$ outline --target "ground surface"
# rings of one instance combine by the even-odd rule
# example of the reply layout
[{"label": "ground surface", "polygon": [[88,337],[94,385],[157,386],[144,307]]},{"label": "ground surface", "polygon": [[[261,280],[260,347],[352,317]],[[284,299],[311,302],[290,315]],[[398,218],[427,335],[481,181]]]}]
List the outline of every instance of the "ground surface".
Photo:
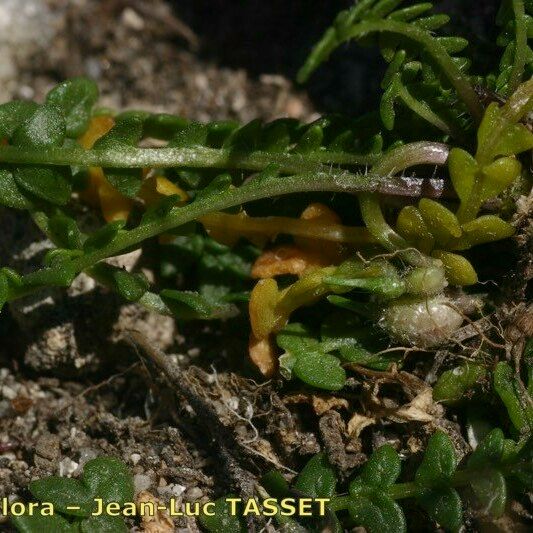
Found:
[{"label": "ground surface", "polygon": [[[400,453],[416,462],[428,436],[439,426],[453,437],[459,455],[470,451],[455,419],[430,401],[419,403],[432,363],[413,364],[412,379],[396,375],[380,399],[388,409],[396,410],[396,418],[354,419],[353,412],[368,413],[377,393],[363,374],[351,379],[345,396],[337,400],[290,391],[280,394],[276,383],[261,384],[231,371],[243,367],[245,341],[231,327],[175,326],[117,301],[102,290],[83,285],[67,296],[52,293],[49,300],[14,307],[1,318],[0,377],[0,497],[26,497],[25,487],[30,480],[48,474],[76,475],[87,460],[103,453],[119,456],[133,469],[136,490],[147,490],[163,500],[176,496],[186,502],[208,499],[231,491],[250,493],[257,473],[274,467],[291,476],[311,454],[325,448],[332,462],[346,475],[363,462],[371,449],[385,441],[393,442]],[[321,110],[364,106],[374,82],[362,83],[375,68],[371,54],[355,72],[350,55],[342,56],[307,93],[289,81],[313,40],[338,9],[351,2],[324,2],[328,8],[306,9],[303,2],[249,2],[242,10],[226,9],[227,1],[134,1],[48,0],[44,2],[23,1],[27,18],[7,19],[10,0],[0,7],[0,23],[12,30],[0,40],[7,67],[0,70],[1,99],[41,97],[57,80],[86,73],[97,79],[103,94],[102,104],[118,108],[145,108],[176,113],[195,120],[270,118],[288,115],[310,120]],[[152,344],[168,351],[182,370],[182,384],[189,393],[179,395],[153,368],[143,365],[122,332],[130,328],[143,330]],[[34,259],[45,246],[24,221],[2,212],[2,228],[6,228],[0,248],[2,264]],[[413,530],[432,529],[415,511],[408,517]],[[203,407],[214,412],[217,423],[194,412]],[[195,521],[180,520],[176,527],[196,531]],[[360,438],[357,426],[373,423],[373,430]],[[349,79],[342,87],[338,82],[349,72]],[[489,2],[479,4],[479,9],[492,9]],[[12,26],[23,25],[19,36]]]}]

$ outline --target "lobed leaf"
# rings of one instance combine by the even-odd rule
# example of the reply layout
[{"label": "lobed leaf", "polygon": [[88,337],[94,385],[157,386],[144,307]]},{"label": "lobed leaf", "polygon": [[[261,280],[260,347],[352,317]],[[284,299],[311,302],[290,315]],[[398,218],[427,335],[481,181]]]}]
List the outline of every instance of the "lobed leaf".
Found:
[{"label": "lobed leaf", "polygon": [[72,78],[61,83],[49,92],[46,98],[47,103],[60,109],[65,118],[66,124],[66,136],[73,138],[77,138],[84,133],[88,126],[91,117],[93,105],[97,102],[99,94],[98,88],[95,82],[86,78],[77,77],[79,78]]},{"label": "lobed leaf", "polygon": [[392,533],[402,533],[406,531],[406,522],[403,512],[397,503],[388,496],[374,491],[371,495],[359,496],[348,504],[348,509],[350,516],[356,524],[362,526],[370,533],[381,533],[385,531]]},{"label": "lobed leaf", "polygon": [[455,471],[457,464],[454,448],[451,440],[443,431],[438,431],[429,439],[423,460],[416,473],[415,478],[416,483],[423,487],[431,487],[446,486]]},{"label": "lobed leaf", "polygon": [[336,484],[337,480],[335,471],[328,461],[325,453],[320,453],[311,458],[306,465],[298,475],[294,487],[296,489],[309,497],[316,498],[330,498],[335,492]]},{"label": "lobed leaf", "polygon": [[230,507],[225,498],[233,497],[231,494],[215,501],[211,516],[206,514],[200,514],[198,518],[204,528],[211,533],[225,533],[229,532],[244,533],[248,530],[241,522],[238,517],[230,513]]},{"label": "lobed leaf", "polygon": [[89,488],[80,480],[55,476],[51,476],[46,478],[36,480],[31,482],[29,486],[30,491],[35,498],[43,502],[51,502],[56,510],[67,515],[86,517],[90,515],[94,504],[93,495]]},{"label": "lobed leaf", "polygon": [[448,531],[457,532],[461,529],[463,520],[462,503],[459,495],[456,490],[450,487],[439,487],[441,488],[432,489],[426,492],[417,498],[418,502],[426,511],[433,520]]},{"label": "lobed leaf", "polygon": [[98,457],[86,463],[83,471],[82,480],[92,495],[103,499],[104,503],[116,502],[123,506],[125,503],[133,501],[134,494],[133,479],[131,473],[126,465],[118,459],[111,457]]}]

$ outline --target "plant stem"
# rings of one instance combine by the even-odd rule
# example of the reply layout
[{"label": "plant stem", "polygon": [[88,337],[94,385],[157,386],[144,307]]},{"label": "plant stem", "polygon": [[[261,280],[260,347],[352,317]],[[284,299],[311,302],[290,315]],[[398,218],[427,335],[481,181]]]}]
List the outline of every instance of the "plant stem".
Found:
[{"label": "plant stem", "polygon": [[0,150],[0,162],[4,163],[113,168],[175,168],[180,167],[203,168],[219,168],[253,170],[262,170],[270,164],[278,164],[281,173],[295,173],[325,170],[324,164],[362,166],[374,164],[380,156],[376,154],[361,155],[338,152],[319,151],[306,154],[260,152],[244,153],[198,146],[193,148],[126,148],[102,150],[96,149],[85,150],[81,148],[50,148],[39,150],[4,145]]},{"label": "plant stem", "polygon": [[[413,481],[413,482],[398,483],[393,485],[386,489],[386,494],[394,500],[397,500],[418,497],[431,488],[422,486]],[[475,469],[466,469],[456,472],[449,481],[449,486],[456,488],[470,484],[472,480],[486,474],[483,470]],[[352,495],[336,495],[331,500],[329,507],[334,511],[338,511],[347,509],[349,504],[353,501]]]}]

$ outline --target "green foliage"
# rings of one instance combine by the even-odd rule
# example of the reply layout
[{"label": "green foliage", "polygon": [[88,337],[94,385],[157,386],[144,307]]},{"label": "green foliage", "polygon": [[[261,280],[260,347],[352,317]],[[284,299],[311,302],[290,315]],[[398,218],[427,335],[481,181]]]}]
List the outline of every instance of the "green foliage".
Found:
[{"label": "green foliage", "polygon": [[526,79],[531,78],[533,71],[533,52],[528,42],[533,32],[533,4],[527,0],[507,0],[502,2],[496,21],[502,30],[497,40],[497,44],[504,49],[498,71],[491,80],[495,90],[504,95],[510,95],[516,88],[523,74]]},{"label": "green foliage", "polygon": [[[398,502],[406,498],[413,498],[441,528],[447,531],[459,531],[463,521],[463,505],[457,488],[469,486],[474,494],[478,505],[486,512],[498,517],[503,514],[507,500],[508,478],[514,478],[526,486],[531,486],[531,463],[523,470],[526,461],[531,461],[531,439],[511,456],[505,456],[503,432],[499,429],[493,429],[470,456],[464,469],[457,469],[457,460],[451,439],[443,431],[438,431],[430,438],[421,463],[412,482],[398,482],[402,470],[400,457],[393,447],[387,444],[375,450],[357,476],[350,481],[347,495],[335,491],[339,484],[335,472],[323,453],[313,457],[306,465],[296,479],[293,488],[304,496],[331,498],[328,509],[337,513],[347,510],[350,517],[349,526],[364,526],[369,533],[378,533],[382,531],[406,532],[407,526],[403,511]],[[281,474],[270,473],[262,479],[263,486],[271,493],[281,497],[290,493]],[[335,517],[338,530],[342,532],[342,527]],[[340,514],[341,521],[347,518]]]},{"label": "green foliage", "polygon": [[83,134],[87,128],[92,114],[92,110],[98,99],[99,93],[98,88],[94,82],[85,78],[74,78],[57,85],[47,96],[46,101],[53,106],[59,108],[65,117],[66,127],[66,135],[71,138],[76,138]]},{"label": "green foliage", "polygon": [[530,434],[533,429],[533,400],[525,387],[521,382],[520,377],[515,374],[509,364],[505,362],[500,362],[496,367],[493,376],[495,390],[506,407],[509,417],[516,430],[522,433]]},{"label": "green foliage", "polygon": [[113,532],[128,531],[122,517],[112,516],[107,514],[97,515],[91,514],[98,508],[95,499],[102,499],[104,505],[115,502],[121,506],[133,500],[134,492],[132,475],[122,461],[109,457],[99,457],[86,463],[81,479],[67,478],[52,476],[31,482],[29,487],[32,494],[38,501],[52,503],[55,513],[51,516],[43,516],[38,512],[11,517],[11,521],[21,533],[37,533],[42,531],[77,532],[108,531]]},{"label": "green foliage", "polygon": [[230,507],[226,500],[228,498],[234,497],[232,494],[218,499],[214,503],[214,509],[210,515],[202,514],[199,517],[199,521],[205,529],[211,533],[224,533],[228,532],[243,533],[247,531],[247,529],[238,517],[230,513]]},{"label": "green foliage", "polygon": [[281,357],[280,362],[287,378],[293,374],[303,382],[320,389],[331,390],[338,390],[342,388],[346,380],[346,374],[338,358],[330,354],[326,353],[318,341],[308,335],[307,330],[300,324],[292,324],[277,335],[277,344],[286,352]]},{"label": "green foliage", "polygon": [[433,397],[435,401],[452,402],[460,400],[464,394],[482,380],[486,373],[486,369],[481,365],[474,363],[465,363],[465,364],[444,372],[440,376],[433,389]]}]

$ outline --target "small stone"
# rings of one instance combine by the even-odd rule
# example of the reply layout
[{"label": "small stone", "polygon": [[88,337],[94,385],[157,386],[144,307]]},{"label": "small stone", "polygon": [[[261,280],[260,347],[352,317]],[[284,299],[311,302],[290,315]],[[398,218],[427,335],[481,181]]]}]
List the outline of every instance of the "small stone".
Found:
[{"label": "small stone", "polygon": [[131,461],[134,466],[137,465],[141,458],[141,455],[136,453],[134,453],[130,455],[130,459]]},{"label": "small stone", "polygon": [[58,437],[54,435],[50,434],[42,434],[38,439],[35,446],[35,455],[36,455],[49,461],[54,461],[58,459],[60,455],[60,443]]},{"label": "small stone", "polygon": [[14,400],[17,396],[17,392],[11,388],[7,386],[3,386],[1,390],[4,397],[5,398],[9,400]]},{"label": "small stone", "polygon": [[200,499],[203,495],[203,491],[198,487],[194,487],[186,491],[184,498],[188,501],[193,502]]},{"label": "small stone", "polygon": [[60,461],[59,466],[59,475],[62,477],[70,477],[78,469],[79,465],[78,463],[74,461],[67,457]]},{"label": "small stone", "polygon": [[133,479],[135,494],[136,494],[142,491],[147,490],[149,489],[151,485],[151,481],[150,477],[144,474],[136,474]]},{"label": "small stone", "polygon": [[138,13],[134,9],[127,7],[122,13],[121,19],[123,24],[128,27],[134,30],[139,31],[143,30],[145,25],[144,21]]}]

